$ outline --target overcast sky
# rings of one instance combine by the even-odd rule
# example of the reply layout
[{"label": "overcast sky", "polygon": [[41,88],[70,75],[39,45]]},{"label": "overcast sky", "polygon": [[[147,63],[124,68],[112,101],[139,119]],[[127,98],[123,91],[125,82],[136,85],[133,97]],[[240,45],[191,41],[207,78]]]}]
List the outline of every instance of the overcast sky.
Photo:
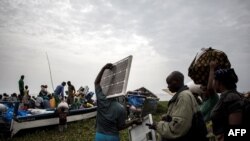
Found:
[{"label": "overcast sky", "polygon": [[77,89],[81,86],[89,85],[90,90],[94,90],[94,80],[102,66],[109,62],[113,63],[129,55],[133,55],[132,65],[127,90],[132,90],[144,86],[155,93],[165,93],[161,90],[167,87],[165,80],[167,75],[174,70],[180,70],[185,76],[185,82],[192,80],[187,76],[188,68],[198,51],[204,47],[211,47],[224,51],[228,56],[231,63],[239,77],[238,87],[239,91],[249,91],[250,81],[249,75],[250,65],[250,0],[150,0],[54,0],[0,0],[0,93],[9,93],[18,92],[18,83],[21,73],[25,75],[24,83],[30,86],[30,93],[37,94],[39,92],[41,84],[48,84],[50,92],[52,89],[46,56],[46,51],[49,56],[54,84],[54,87],[64,81],[70,80]]}]

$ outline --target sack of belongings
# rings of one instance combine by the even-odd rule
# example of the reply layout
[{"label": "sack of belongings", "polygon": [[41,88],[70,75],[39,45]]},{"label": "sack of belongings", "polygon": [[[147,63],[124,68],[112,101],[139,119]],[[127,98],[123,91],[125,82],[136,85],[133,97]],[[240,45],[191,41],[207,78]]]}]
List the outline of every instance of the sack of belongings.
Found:
[{"label": "sack of belongings", "polygon": [[7,106],[3,105],[5,104],[0,103],[0,112],[6,112],[7,110]]},{"label": "sack of belongings", "polygon": [[68,109],[69,109],[69,108],[68,104],[64,101],[61,101],[57,107],[57,108],[61,108],[62,107]]},{"label": "sack of belongings", "polygon": [[209,74],[209,67],[211,61],[216,61],[217,63],[216,71],[218,69],[223,69],[230,68],[231,66],[226,54],[223,52],[219,50],[214,49],[210,47],[211,48],[204,48],[199,52],[197,54],[189,67],[188,71],[188,75],[195,83],[196,84],[207,85]]}]

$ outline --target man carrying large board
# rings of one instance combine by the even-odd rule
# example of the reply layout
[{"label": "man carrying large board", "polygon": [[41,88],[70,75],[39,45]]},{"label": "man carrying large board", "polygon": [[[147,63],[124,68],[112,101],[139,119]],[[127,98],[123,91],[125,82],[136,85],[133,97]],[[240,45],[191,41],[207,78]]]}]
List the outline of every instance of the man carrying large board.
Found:
[{"label": "man carrying large board", "polygon": [[117,101],[116,102],[116,98],[107,98],[107,96],[103,93],[101,85],[100,85],[103,74],[106,69],[113,70],[111,69],[115,66],[113,64],[109,63],[108,62],[101,70],[97,76],[95,82],[95,89],[97,100],[97,104],[96,131],[95,140],[98,141],[118,141],[120,140],[119,135],[119,131],[125,129],[130,126],[134,124],[139,124],[138,120],[134,120],[127,123],[126,122],[126,111],[124,106]]}]

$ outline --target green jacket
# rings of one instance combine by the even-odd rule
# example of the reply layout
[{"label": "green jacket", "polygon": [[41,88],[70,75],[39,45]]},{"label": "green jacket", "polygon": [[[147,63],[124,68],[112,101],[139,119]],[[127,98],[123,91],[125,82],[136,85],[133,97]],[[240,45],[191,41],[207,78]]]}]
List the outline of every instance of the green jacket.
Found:
[{"label": "green jacket", "polygon": [[19,86],[19,90],[24,90],[24,82],[21,78],[18,82]]},{"label": "green jacket", "polygon": [[204,119],[206,122],[207,122],[212,119],[210,119],[211,112],[213,108],[219,100],[219,97],[217,93],[214,94],[208,97],[208,99],[207,99],[201,104],[200,108],[202,115],[203,113]]},{"label": "green jacket", "polygon": [[191,92],[189,91],[187,87],[183,87],[179,92],[177,92],[169,102],[167,114],[168,115],[173,118],[172,119],[171,121],[161,121],[157,123],[156,127],[156,131],[165,139],[175,139],[183,136],[187,134],[191,127],[193,114],[199,110],[199,108],[195,98]]}]

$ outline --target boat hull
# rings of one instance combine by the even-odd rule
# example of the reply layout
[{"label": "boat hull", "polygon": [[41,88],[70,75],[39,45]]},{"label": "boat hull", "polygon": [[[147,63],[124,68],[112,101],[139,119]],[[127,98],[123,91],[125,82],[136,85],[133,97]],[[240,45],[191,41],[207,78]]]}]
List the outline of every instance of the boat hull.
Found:
[{"label": "boat hull", "polygon": [[[58,125],[59,123],[59,119],[57,114],[55,113],[48,113],[50,114],[32,115],[33,116],[20,117],[12,119],[10,127],[10,134],[12,138],[17,132],[18,132],[21,130],[33,128],[48,126],[54,125]],[[96,111],[96,107],[92,107],[94,108],[83,109],[75,110],[70,111],[68,116],[67,117],[67,122],[79,121],[80,120],[87,119],[95,117],[97,113]]]}]

